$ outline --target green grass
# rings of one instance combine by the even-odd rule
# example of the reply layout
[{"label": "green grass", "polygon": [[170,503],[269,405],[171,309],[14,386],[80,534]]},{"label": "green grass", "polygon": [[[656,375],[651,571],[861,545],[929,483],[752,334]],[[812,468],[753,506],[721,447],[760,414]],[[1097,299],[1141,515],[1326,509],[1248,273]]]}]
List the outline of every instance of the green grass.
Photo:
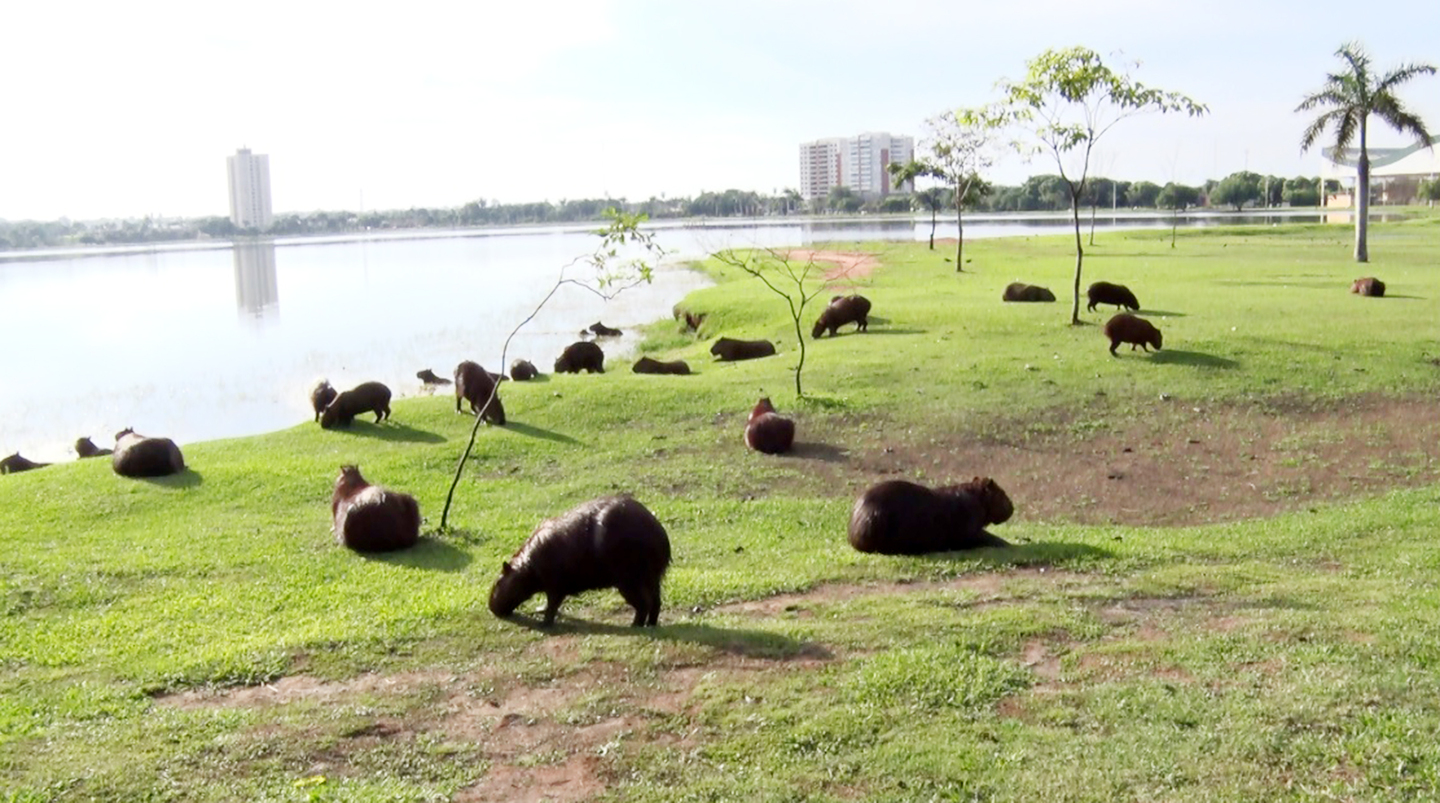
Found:
[{"label": "green grass", "polygon": [[[1440,523],[1440,488],[1424,487],[1262,520],[1184,528],[1087,527],[1020,516],[1002,529],[1016,549],[907,559],[859,555],[844,545],[845,526],[859,477],[827,484],[811,460],[757,457],[740,442],[744,416],[762,390],[800,421],[800,437],[856,450],[888,442],[924,444],[940,436],[1017,437],[1048,426],[1084,436],[1172,403],[1256,405],[1285,410],[1367,394],[1434,394],[1440,387],[1440,218],[1373,227],[1370,266],[1350,262],[1344,226],[1187,230],[1171,250],[1168,233],[1103,234],[1087,254],[1085,279],[1129,284],[1166,337],[1162,353],[1110,356],[1098,326],[1112,313],[1082,313],[1091,326],[1067,324],[1073,256],[1064,237],[969,242],[964,275],[922,245],[868,244],[884,265],[861,288],[875,303],[870,334],[810,342],[805,400],[793,397],[794,335],[782,305],[760,285],[709,264],[719,283],[685,302],[709,315],[699,340],[657,323],[644,350],[697,367],[695,377],[636,376],[616,360],[605,374],[502,386],[511,426],[483,429],[444,534],[433,532],[470,422],[444,397],[397,401],[393,424],[326,433],[311,424],[256,437],[184,446],[190,473],[154,482],[119,479],[102,459],[0,478],[0,613],[0,791],[11,800],[445,800],[493,766],[492,750],[444,726],[445,682],[275,706],[173,706],[160,693],[258,684],[301,675],[344,684],[363,674],[441,673],[484,685],[564,685],[578,673],[622,668],[629,678],[553,715],[567,729],[625,714],[639,722],[596,754],[611,798],[643,800],[1118,800],[1432,799],[1440,790],[1434,744],[1440,721],[1440,599],[1432,541]],[[615,593],[567,600],[557,636],[493,619],[484,604],[498,567],[540,521],[588,498],[632,491],[666,524],[675,547],[661,629],[634,633]],[[370,479],[417,495],[431,532],[418,548],[392,557],[362,557],[334,546],[327,505],[337,466],[351,461]],[[724,605],[835,583],[910,583],[910,588],[800,600],[792,609],[756,616]],[[682,666],[713,667],[678,714],[646,709],[644,697]],[[718,334],[779,341],[779,357],[736,364],[709,363],[708,344]],[[1001,305],[1000,290],[1014,279],[1050,286],[1062,304]],[[1357,275],[1383,277],[1390,297],[1364,300],[1345,292]],[[565,750],[551,747],[512,761],[520,766],[562,764]],[[1297,461],[1327,440],[1313,433],[1283,443]],[[408,724],[388,739],[374,736],[376,723]],[[963,584],[992,575],[998,593]],[[1410,456],[1374,470],[1403,473]]]}]

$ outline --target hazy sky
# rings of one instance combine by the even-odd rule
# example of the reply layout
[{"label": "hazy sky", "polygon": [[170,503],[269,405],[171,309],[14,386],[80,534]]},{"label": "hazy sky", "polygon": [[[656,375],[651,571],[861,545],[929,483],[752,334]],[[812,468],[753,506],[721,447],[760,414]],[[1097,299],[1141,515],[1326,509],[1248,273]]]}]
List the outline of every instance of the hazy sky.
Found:
[{"label": "hazy sky", "polygon": [[[923,119],[947,108],[988,102],[998,78],[1021,78],[1026,60],[1047,48],[1081,45],[1141,62],[1133,77],[1158,87],[1184,92],[1211,107],[1207,118],[1149,117],[1123,122],[1101,144],[1095,170],[1117,178],[1195,183],[1243,169],[1286,176],[1318,172],[1318,155],[1300,156],[1297,143],[1306,119],[1291,110],[1339,64],[1332,53],[1345,40],[1361,40],[1382,70],[1408,60],[1440,64],[1440,1],[1392,0],[1371,6],[1335,0],[1207,0],[1172,4],[1143,0],[935,0],[725,0],[517,0],[440,3],[194,2],[69,3],[61,1],[11,3],[0,31],[0,66],[8,111],[0,131],[0,219],[227,214],[225,157],[243,145],[269,155],[276,212],[450,206],[481,198],[510,202],[602,196],[639,198],[735,188],[769,191],[798,185],[798,143],[870,130],[919,135]],[[1401,95],[1433,130],[1440,130],[1440,76],[1407,83]],[[993,177],[1011,184],[1051,166],[1012,158],[998,166]],[[1401,144],[1395,134],[1380,130],[1371,144]]]}]

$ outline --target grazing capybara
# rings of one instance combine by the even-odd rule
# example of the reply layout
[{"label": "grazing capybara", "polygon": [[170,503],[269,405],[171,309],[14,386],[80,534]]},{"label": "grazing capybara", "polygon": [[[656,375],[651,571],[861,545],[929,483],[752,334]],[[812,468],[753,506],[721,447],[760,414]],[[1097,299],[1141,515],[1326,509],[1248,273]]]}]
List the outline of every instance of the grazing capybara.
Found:
[{"label": "grazing capybara", "polygon": [[451,380],[436,375],[432,370],[427,368],[417,372],[416,376],[426,385],[433,385],[440,386],[452,384]]},{"label": "grazing capybara", "polygon": [[517,359],[511,362],[510,371],[510,375],[513,380],[518,381],[528,381],[534,379],[539,376],[539,372],[533,364],[527,360],[521,359]]},{"label": "grazing capybara", "polygon": [[589,326],[589,330],[595,335],[598,336],[613,337],[622,335],[622,330],[606,326],[601,322],[597,322]]},{"label": "grazing capybara", "polygon": [[74,450],[81,459],[85,458],[109,455],[114,451],[110,449],[104,449],[97,447],[89,437],[83,437],[76,440],[74,446]]},{"label": "grazing capybara", "polygon": [[1153,346],[1157,351],[1161,349],[1162,337],[1160,330],[1147,320],[1128,313],[1119,313],[1111,318],[1104,326],[1104,334],[1111,340],[1110,353],[1115,357],[1119,343],[1132,343],[1132,352],[1138,344],[1148,353],[1148,346]]},{"label": "grazing capybara", "polygon": [[554,372],[559,373],[573,373],[577,374],[582,370],[592,373],[603,373],[604,352],[599,345],[589,341],[580,341],[567,346],[554,364]]},{"label": "grazing capybara", "polygon": [[850,323],[857,323],[857,332],[868,331],[868,314],[871,308],[871,302],[865,297],[858,295],[835,296],[819,317],[812,331],[812,338],[819,338],[827,329],[831,337],[836,335],[838,327]]},{"label": "grazing capybara", "polygon": [[969,482],[933,489],[903,480],[889,480],[871,486],[857,500],[853,508],[848,530],[849,543],[859,552],[910,555],[985,547],[1006,547],[1009,543],[986,531],[984,527],[1005,522],[1012,516],[1014,508],[1010,499],[993,479],[976,477]]},{"label": "grazing capybara", "polygon": [[498,425],[504,425],[506,421],[503,406],[499,397],[495,376],[476,363],[466,360],[457,365],[454,372],[455,382],[455,410],[460,413],[462,399],[469,403],[472,414],[478,414],[487,422]]},{"label": "grazing capybara", "polygon": [[1098,304],[1112,304],[1133,311],[1140,310],[1140,305],[1134,294],[1126,286],[1105,282],[1094,282],[1087,290],[1087,311],[1093,311]]},{"label": "grazing capybara", "polygon": [[789,451],[793,446],[795,431],[795,422],[791,419],[779,416],[768,397],[761,397],[749,415],[744,434],[745,443],[750,449],[769,454],[781,454]]},{"label": "grazing capybara", "polygon": [[673,309],[674,318],[684,323],[686,332],[698,332],[706,317],[705,313],[697,313],[686,310],[678,304]]},{"label": "grazing capybara", "polygon": [[115,437],[116,443],[112,458],[112,470],[117,474],[129,477],[154,477],[171,475],[184,471],[185,465],[181,451],[172,439],[143,436],[128,428],[117,433]]},{"label": "grazing capybara", "polygon": [[774,355],[776,351],[775,345],[767,340],[739,340],[721,336],[712,346],[710,353],[719,357],[721,361],[735,361],[759,358]]},{"label": "grazing capybara", "polygon": [[338,543],[359,552],[384,552],[408,548],[417,544],[421,519],[418,503],[412,496],[368,483],[355,465],[342,465],[336,481],[332,501],[332,528]]},{"label": "grazing capybara", "polygon": [[1002,296],[1002,302],[1053,302],[1057,299],[1048,288],[1016,282],[1007,285]]},{"label": "grazing capybara", "polygon": [[1374,277],[1365,277],[1354,280],[1350,292],[1362,295],[1362,296],[1383,297],[1385,293],[1385,286],[1384,282]]},{"label": "grazing capybara", "polygon": [[691,371],[687,363],[682,360],[664,361],[656,360],[647,356],[639,358],[633,366],[632,372],[643,374],[662,374],[689,375]]},{"label": "grazing capybara", "polygon": [[636,611],[633,626],[656,626],[661,605],[661,581],[672,556],[667,531],[644,505],[629,496],[610,496],[591,500],[560,516],[544,520],[506,564],[490,593],[489,607],[493,614],[504,619],[537,592],[548,596],[543,625],[552,626],[562,601],[568,596],[591,590],[614,587]]},{"label": "grazing capybara", "polygon": [[23,457],[17,452],[0,460],[0,474],[6,474],[23,472],[43,467],[50,465],[50,463],[43,463],[32,461]]},{"label": "grazing capybara", "polygon": [[315,413],[315,421],[320,421],[323,412],[334,400],[338,394],[334,387],[325,379],[319,379],[310,391],[310,400]]},{"label": "grazing capybara", "polygon": [[348,427],[359,414],[372,411],[376,413],[376,424],[389,417],[391,393],[390,388],[379,382],[371,381],[362,383],[354,388],[340,393],[335,398],[323,411],[320,418],[320,424],[322,428],[330,429],[336,426]]}]

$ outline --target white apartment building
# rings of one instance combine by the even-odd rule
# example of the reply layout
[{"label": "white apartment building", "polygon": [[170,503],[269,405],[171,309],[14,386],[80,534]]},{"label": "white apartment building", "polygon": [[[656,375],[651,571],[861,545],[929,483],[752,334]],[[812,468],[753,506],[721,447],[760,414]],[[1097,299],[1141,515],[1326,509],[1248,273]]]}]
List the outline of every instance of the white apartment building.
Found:
[{"label": "white apartment building", "polygon": [[800,193],[808,199],[824,199],[835,186],[846,186],[865,197],[884,196],[896,191],[913,192],[913,181],[898,189],[894,188],[888,170],[889,164],[909,162],[913,157],[914,142],[912,137],[891,135],[885,132],[866,132],[853,137],[822,139],[800,145]]},{"label": "white apartment building", "polygon": [[229,186],[230,218],[233,224],[240,228],[251,228],[263,231],[270,227],[272,220],[271,196],[268,155],[252,154],[249,149],[240,148],[235,155],[227,158]]}]

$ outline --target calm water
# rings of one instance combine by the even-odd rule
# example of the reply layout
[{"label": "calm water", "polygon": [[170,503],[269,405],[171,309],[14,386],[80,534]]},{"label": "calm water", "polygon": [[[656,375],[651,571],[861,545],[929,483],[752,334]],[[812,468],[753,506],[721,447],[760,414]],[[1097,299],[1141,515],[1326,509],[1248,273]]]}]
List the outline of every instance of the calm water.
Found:
[{"label": "calm water", "polygon": [[[307,388],[322,375],[342,389],[370,379],[386,382],[399,396],[423,392],[414,372],[427,367],[446,377],[463,358],[497,369],[505,336],[552,287],[561,267],[594,249],[593,225],[425,235],[382,235],[360,240],[286,240],[205,248],[139,248],[107,253],[50,251],[0,258],[0,315],[9,337],[0,366],[0,456],[18,450],[34,460],[65,460],[74,439],[86,434],[105,447],[124,426],[186,442],[270,431],[312,419]],[[675,265],[658,271],[654,283],[627,291],[607,302],[577,287],[564,287],[512,343],[509,356],[530,359],[544,372],[580,329],[598,320],[628,330],[622,339],[601,341],[608,357],[628,355],[634,347],[633,326],[669,316],[673,304],[708,280]],[[730,247],[803,245],[855,240],[925,240],[929,221],[887,220],[802,222],[748,221],[656,226],[657,239],[679,260]],[[1065,215],[968,218],[966,238],[1062,232]],[[1099,215],[1101,228],[1165,228],[1169,216],[1111,218]],[[1220,222],[1315,222],[1318,214],[1226,217]],[[954,225],[941,223],[936,236],[954,236]],[[1191,217],[1185,225],[1203,225],[1214,220]],[[567,275],[585,279],[584,268],[572,268]]]}]

